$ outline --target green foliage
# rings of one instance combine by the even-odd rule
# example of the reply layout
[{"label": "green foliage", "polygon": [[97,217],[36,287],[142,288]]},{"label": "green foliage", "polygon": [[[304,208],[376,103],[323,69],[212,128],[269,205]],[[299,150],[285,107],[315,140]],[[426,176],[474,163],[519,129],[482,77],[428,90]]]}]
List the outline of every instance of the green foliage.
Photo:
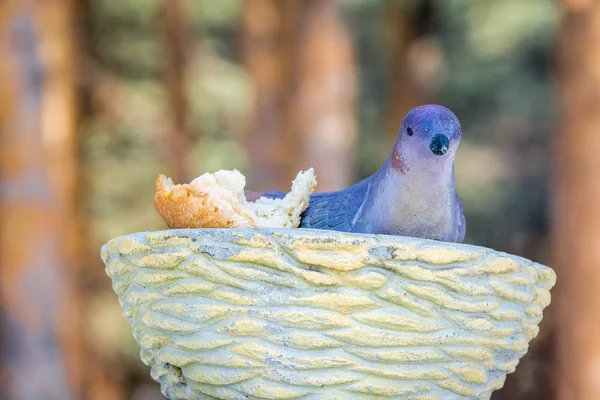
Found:
[{"label": "green foliage", "polygon": [[[520,198],[516,207],[532,213],[545,213],[538,200],[545,189],[545,172],[547,168],[548,136],[554,125],[552,90],[549,84],[551,58],[550,49],[557,25],[558,12],[554,4],[545,0],[492,0],[484,2],[453,1],[436,1],[433,29],[430,35],[441,46],[444,62],[438,101],[455,111],[463,123],[465,144],[459,153],[457,165],[458,183],[468,217],[470,241],[517,251],[525,248],[511,249],[509,243],[489,241],[483,233],[491,225],[505,237],[513,230],[527,228],[494,223],[502,204],[512,204],[511,198]],[[163,67],[164,41],[159,23],[163,3],[157,0],[127,0],[123,1],[93,0],[90,7],[91,53],[102,70],[117,78],[125,99],[122,106],[129,110],[115,126],[94,118],[91,122],[88,148],[111,157],[109,162],[98,154],[98,161],[121,167],[97,167],[100,177],[126,165],[128,173],[121,178],[136,181],[123,187],[136,189],[127,205],[148,203],[154,174],[162,168],[162,153],[157,149],[165,124],[166,109],[161,77]],[[252,103],[252,87],[237,54],[240,16],[242,2],[238,0],[214,1],[185,2],[194,37],[188,91],[191,108],[191,132],[198,140],[193,152],[193,167],[196,174],[219,168],[244,168],[246,164],[242,141]],[[357,164],[359,176],[364,177],[373,172],[387,155],[389,143],[383,124],[388,88],[395,83],[389,72],[382,25],[386,3],[360,0],[342,2],[342,10],[355,42],[360,76],[360,90],[357,112],[360,131]],[[128,232],[135,227],[143,229],[156,222],[151,208],[140,212],[126,224],[114,208],[91,207],[102,211],[102,226],[116,220],[118,228],[102,228],[103,235]],[[491,149],[500,150],[501,158],[510,159],[510,172],[473,175],[469,172],[487,162],[475,153],[489,154]],[[129,153],[118,161],[110,151],[101,153],[102,146],[112,146],[123,141],[130,143]],[[104,185],[92,199],[119,207],[105,197],[110,196]],[[536,184],[526,188],[527,193],[519,182],[533,177]],[[529,165],[532,158],[543,165]],[[409,8],[415,4],[404,2]]]},{"label": "green foliage", "polygon": [[[164,161],[164,133],[167,128],[166,116],[168,112],[162,78],[165,44],[160,25],[160,15],[164,2],[153,0],[132,0],[122,1],[92,0],[90,7],[90,52],[96,69],[109,79],[116,95],[103,105],[103,111],[90,115],[85,125],[85,151],[90,191],[90,203],[88,207],[96,237],[101,241],[130,232],[165,228],[164,224],[153,208],[154,181],[158,173],[168,173]],[[195,175],[215,169],[246,168],[246,157],[241,142],[250,107],[251,89],[248,78],[239,62],[230,59],[233,52],[220,50],[232,47],[240,10],[238,1],[205,1],[187,2],[191,30],[196,36],[191,51],[187,93],[190,106],[190,131],[196,139],[192,153],[192,167]],[[108,113],[115,118],[105,118]]]},{"label": "green foliage", "polygon": [[[440,47],[443,58],[437,102],[451,108],[463,122],[464,134],[456,165],[457,183],[467,217],[468,241],[544,261],[543,243],[547,232],[547,179],[551,136],[555,126],[553,92],[550,82],[552,71],[552,44],[557,28],[558,11],[555,3],[547,0],[488,0],[484,1],[438,0],[429,37]],[[162,79],[164,40],[159,22],[164,2],[157,0],[91,0],[89,17],[89,57],[97,70],[110,77],[118,95],[105,106],[108,110],[91,114],[85,124],[84,138],[90,193],[88,207],[95,235],[100,241],[133,231],[161,229],[164,225],[152,207],[153,183],[158,172],[166,172],[162,143],[167,111]],[[192,153],[193,172],[197,174],[223,168],[238,168],[250,175],[242,140],[253,100],[252,87],[239,58],[241,0],[195,0],[186,3],[195,45],[190,50],[191,63],[188,91],[191,109],[191,132],[197,140]],[[356,48],[360,85],[357,113],[359,126],[358,175],[363,178],[376,170],[389,152],[389,134],[384,132],[385,102],[395,77],[389,74],[383,25],[385,1],[345,0],[340,4]]]},{"label": "green foliage", "polygon": [[[533,257],[542,258],[545,254],[528,254],[543,238],[547,229],[547,177],[551,136],[555,123],[553,95],[550,79],[552,60],[551,48],[557,25],[558,12],[554,3],[543,0],[495,0],[483,2],[438,2],[443,18],[438,18],[438,37],[443,46],[446,62],[446,77],[439,101],[454,110],[463,123],[465,144],[459,151],[457,162],[457,184],[463,201],[468,224],[468,241]],[[498,171],[474,177],[473,170],[480,169],[487,170],[493,163],[502,164]],[[478,153],[496,153],[495,159],[481,157]]]}]

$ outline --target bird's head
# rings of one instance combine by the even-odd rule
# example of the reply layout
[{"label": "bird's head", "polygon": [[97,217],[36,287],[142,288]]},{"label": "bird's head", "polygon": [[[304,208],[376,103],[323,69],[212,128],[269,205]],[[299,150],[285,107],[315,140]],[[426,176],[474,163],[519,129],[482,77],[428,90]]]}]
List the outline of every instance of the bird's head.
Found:
[{"label": "bird's head", "polygon": [[453,163],[455,154],[462,135],[462,129],[457,117],[447,108],[437,105],[424,105],[412,109],[405,117],[400,128],[391,158],[392,167],[402,173],[413,168],[420,168],[435,169],[436,167]]}]

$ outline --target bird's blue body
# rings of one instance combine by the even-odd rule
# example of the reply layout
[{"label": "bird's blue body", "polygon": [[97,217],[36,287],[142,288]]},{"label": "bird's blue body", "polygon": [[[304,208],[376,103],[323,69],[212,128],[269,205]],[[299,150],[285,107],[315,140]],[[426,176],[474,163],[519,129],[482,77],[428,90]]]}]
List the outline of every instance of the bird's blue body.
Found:
[{"label": "bird's blue body", "polygon": [[[342,191],[332,192],[315,193],[311,195],[309,205],[301,216],[300,228],[304,228],[325,229],[352,232],[356,232],[355,227],[358,228],[360,220],[356,217],[360,215],[360,208],[366,198],[368,192],[370,179],[366,179]],[[272,191],[264,194],[264,196],[274,198],[282,198],[286,195],[282,192]]]},{"label": "bird's blue body", "polygon": [[[452,242],[462,242],[465,235],[465,222],[461,203],[454,186],[454,157],[463,132],[457,118],[450,110],[438,105],[426,105],[411,110],[404,119],[392,152],[382,167],[370,177],[344,190],[326,193],[311,194],[309,205],[302,215],[300,227],[354,232],[390,234],[417,237]],[[280,199],[284,194],[280,192],[266,192],[264,196]]]}]

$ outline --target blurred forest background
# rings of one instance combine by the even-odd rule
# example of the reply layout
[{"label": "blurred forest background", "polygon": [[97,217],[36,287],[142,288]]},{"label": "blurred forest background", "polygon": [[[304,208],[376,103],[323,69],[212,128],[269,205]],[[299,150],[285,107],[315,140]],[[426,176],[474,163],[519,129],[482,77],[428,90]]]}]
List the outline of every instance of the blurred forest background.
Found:
[{"label": "blurred forest background", "polygon": [[165,229],[152,204],[156,174],[165,173],[182,183],[206,171],[237,168],[248,177],[250,188],[286,190],[298,170],[315,166],[321,191],[340,189],[374,172],[387,156],[404,114],[415,105],[439,102],[455,112],[465,128],[456,163],[457,184],[467,219],[467,242],[517,254],[553,266],[560,278],[539,335],[513,375],[493,399],[600,399],[600,157],[596,156],[600,131],[600,0],[591,0],[97,0],[5,0],[0,3],[0,247],[1,328],[0,399],[35,400],[44,399],[137,400],[162,398],[158,385],[150,379],[99,257],[99,246],[113,237],[137,231]]}]

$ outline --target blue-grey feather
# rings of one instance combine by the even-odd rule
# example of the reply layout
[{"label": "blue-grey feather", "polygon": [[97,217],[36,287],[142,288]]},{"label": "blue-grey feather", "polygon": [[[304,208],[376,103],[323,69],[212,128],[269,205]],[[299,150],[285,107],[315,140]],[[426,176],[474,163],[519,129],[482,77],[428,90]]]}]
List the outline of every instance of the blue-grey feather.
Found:
[{"label": "blue-grey feather", "polygon": [[[300,227],[305,228],[326,229],[342,231],[352,231],[353,225],[353,220],[365,199],[369,182],[369,178],[356,184],[344,190],[336,192],[325,192],[312,194],[307,209],[302,213]],[[263,197],[278,199],[285,197],[285,194],[279,191],[264,192]]]}]

